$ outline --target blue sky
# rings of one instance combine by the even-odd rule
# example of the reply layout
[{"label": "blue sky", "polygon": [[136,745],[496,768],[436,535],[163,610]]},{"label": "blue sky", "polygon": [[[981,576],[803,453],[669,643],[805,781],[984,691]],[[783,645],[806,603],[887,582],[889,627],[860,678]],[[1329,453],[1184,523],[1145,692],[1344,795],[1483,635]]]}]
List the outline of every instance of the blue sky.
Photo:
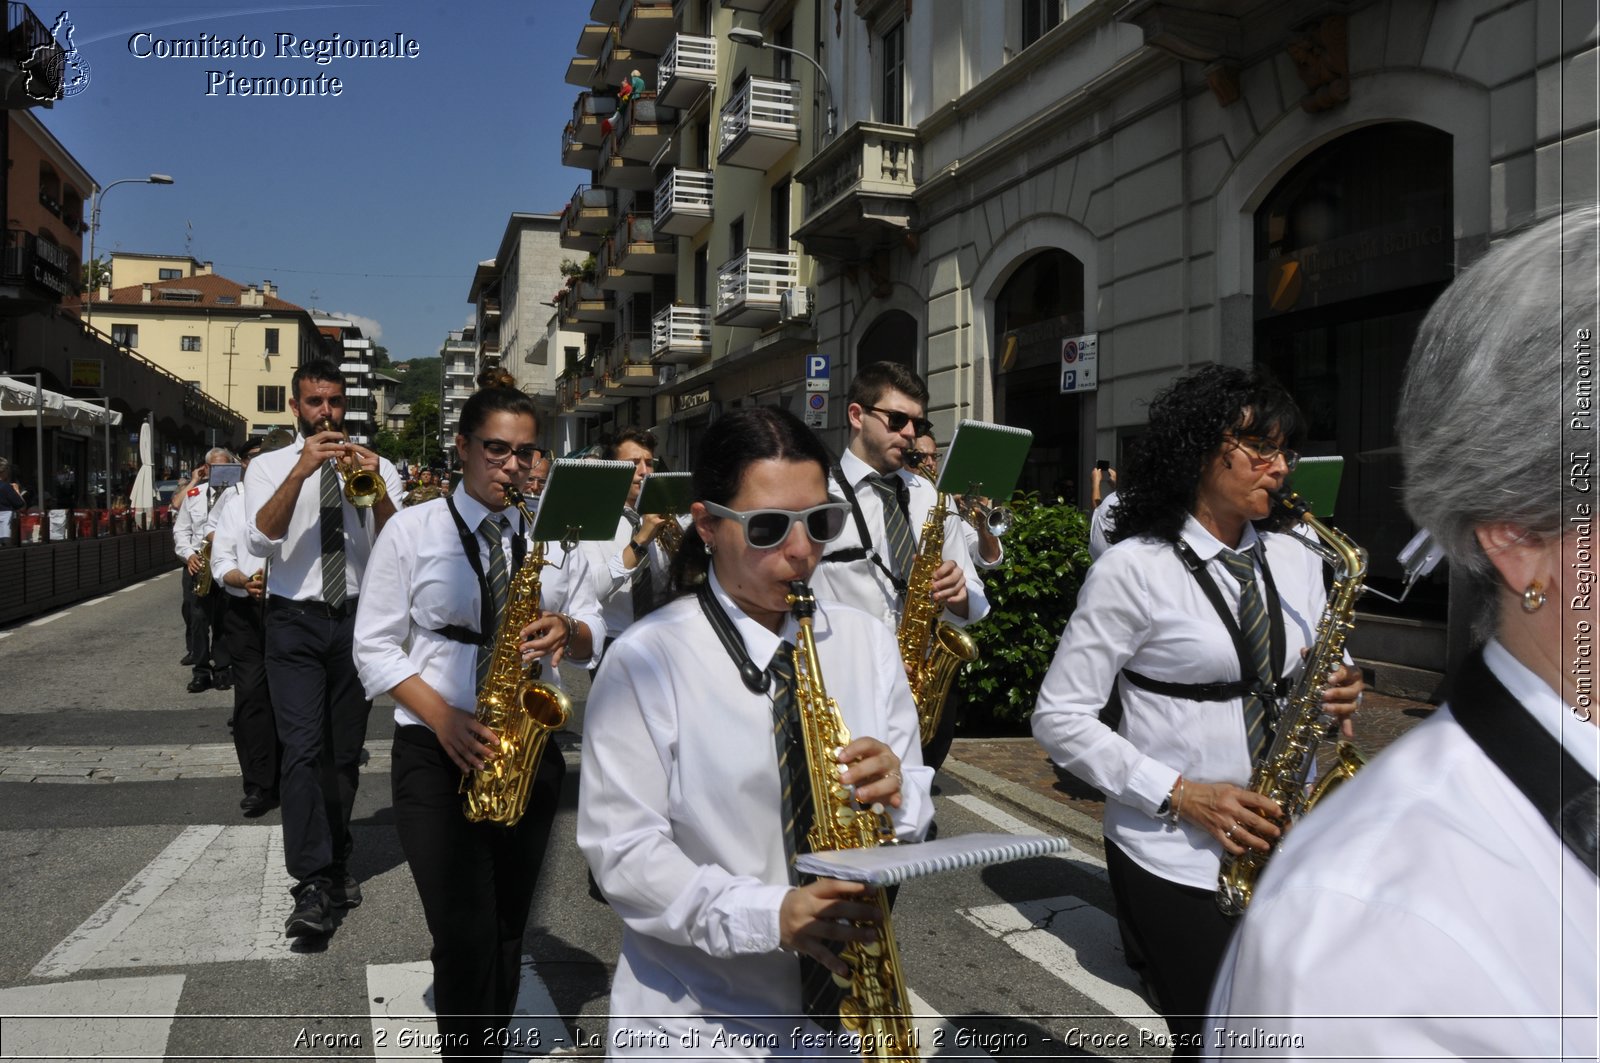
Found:
[{"label": "blue sky", "polygon": [[[201,0],[102,2],[67,5],[90,80],[81,93],[35,113],[101,185],[154,172],[173,175],[175,186],[121,185],[105,197],[96,249],[190,254],[240,283],[273,281],[286,300],[372,321],[393,359],[435,356],[446,332],[462,326],[471,310],[466,298],[475,264],[494,255],[512,211],[558,211],[587,174],[560,164],[560,135],[578,90],[563,79],[592,0],[392,0],[363,4],[280,4]],[[397,31],[418,42],[418,59],[338,58],[327,65],[275,55],[278,32],[301,38],[392,38]],[[252,77],[339,77],[344,89],[339,97],[208,97],[208,69]],[[251,37],[263,42],[265,58],[136,58],[132,49],[150,50],[141,30],[160,40]],[[62,8],[30,0],[34,11],[48,26]]]}]

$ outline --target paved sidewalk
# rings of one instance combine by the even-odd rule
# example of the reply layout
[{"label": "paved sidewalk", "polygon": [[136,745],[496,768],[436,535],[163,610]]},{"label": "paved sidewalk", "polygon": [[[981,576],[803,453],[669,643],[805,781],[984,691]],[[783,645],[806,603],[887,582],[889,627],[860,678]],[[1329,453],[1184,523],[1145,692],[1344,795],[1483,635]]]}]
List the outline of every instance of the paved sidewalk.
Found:
[{"label": "paved sidewalk", "polygon": [[[949,773],[965,785],[977,789],[1048,820],[1079,840],[1099,844],[1104,801],[1099,791],[1056,767],[1033,738],[957,738],[941,771]],[[1358,719],[1356,745],[1370,758],[1433,712],[1430,704],[1368,692]]]}]

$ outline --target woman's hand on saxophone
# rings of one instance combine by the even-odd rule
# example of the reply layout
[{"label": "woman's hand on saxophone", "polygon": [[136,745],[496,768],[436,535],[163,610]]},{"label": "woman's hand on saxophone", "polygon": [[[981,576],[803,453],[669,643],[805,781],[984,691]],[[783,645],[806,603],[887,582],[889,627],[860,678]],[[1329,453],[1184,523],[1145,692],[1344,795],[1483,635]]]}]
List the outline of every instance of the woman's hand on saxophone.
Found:
[{"label": "woman's hand on saxophone", "polygon": [[1283,832],[1275,821],[1282,818],[1282,810],[1275,801],[1251,790],[1225,782],[1203,783],[1184,778],[1181,782],[1181,794],[1176,802],[1180,816],[1205,830],[1218,840],[1229,854],[1239,855],[1249,847],[1266,853]]},{"label": "woman's hand on saxophone", "polygon": [[459,710],[448,704],[438,692],[418,675],[412,675],[388,691],[394,699],[419,718],[433,731],[439,743],[456,766],[464,773],[480,770],[497,755],[499,741],[494,732],[477,720],[474,712]]},{"label": "woman's hand on saxophone", "polygon": [[902,780],[899,759],[886,744],[874,738],[862,737],[854,740],[840,750],[836,759],[842,767],[840,778],[842,782],[853,787],[856,800],[865,805],[880,803],[898,808],[901,804],[900,792]]},{"label": "woman's hand on saxophone", "polygon": [[556,613],[544,613],[523,628],[520,634],[522,658],[525,664],[532,660],[548,658],[549,667],[555,668],[565,656],[572,633],[571,626],[565,617]]},{"label": "woman's hand on saxophone", "polygon": [[824,878],[788,891],[781,904],[779,913],[780,945],[785,949],[811,957],[834,973],[848,977],[851,969],[827,942],[874,941],[880,934],[872,928],[853,925],[860,922],[879,922],[883,916],[878,906],[857,900],[868,895],[869,887],[864,884]]},{"label": "woman's hand on saxophone", "polygon": [[955,561],[945,559],[935,571],[931,581],[932,598],[934,602],[950,610],[958,615],[965,616],[967,611],[968,595],[965,573]]},{"label": "woman's hand on saxophone", "polygon": [[1323,690],[1322,710],[1340,721],[1342,737],[1349,738],[1354,736],[1353,720],[1361,704],[1365,681],[1360,670],[1342,663],[1333,670]]}]

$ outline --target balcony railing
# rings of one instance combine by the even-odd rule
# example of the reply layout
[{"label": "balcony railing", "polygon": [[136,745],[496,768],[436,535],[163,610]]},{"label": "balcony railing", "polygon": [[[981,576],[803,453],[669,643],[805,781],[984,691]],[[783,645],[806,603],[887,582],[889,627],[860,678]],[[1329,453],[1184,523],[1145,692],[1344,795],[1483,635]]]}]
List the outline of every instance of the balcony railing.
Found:
[{"label": "balcony railing", "polygon": [[750,77],[738,86],[720,112],[718,159],[725,164],[764,170],[798,144],[797,104],[798,86],[796,82]]},{"label": "balcony railing", "polygon": [[563,211],[561,245],[566,248],[597,251],[604,232],[610,226],[616,200],[614,189],[598,188],[586,184],[578,186]]},{"label": "balcony railing", "polygon": [[798,255],[790,252],[751,249],[725,264],[718,271],[716,322],[727,325],[754,326],[774,323],[779,315],[781,293],[798,285]]},{"label": "balcony railing", "polygon": [[628,47],[653,54],[660,54],[670,40],[675,28],[675,19],[672,0],[623,0],[617,20],[619,41]]},{"label": "balcony railing", "polygon": [[28,75],[7,79],[4,103],[8,107],[48,106],[63,95],[63,85],[77,73],[68,71],[65,54],[60,44],[53,37],[48,26],[24,3],[9,1],[6,5],[6,31],[5,56],[19,68],[27,64]]},{"label": "balcony railing", "polygon": [[563,131],[562,155],[564,164],[592,169],[598,157],[597,149],[605,135],[608,119],[617,110],[616,96],[583,91],[575,100],[572,118]]},{"label": "balcony railing", "polygon": [[604,187],[641,191],[651,189],[654,184],[653,172],[648,163],[626,158],[618,151],[619,139],[618,132],[614,131],[601,145],[599,159],[595,172],[595,180]]},{"label": "balcony railing", "polygon": [[901,244],[912,226],[916,188],[918,136],[913,128],[857,122],[821,151],[795,174],[804,189],[802,222],[795,234],[810,254],[846,260],[863,258],[877,250]]},{"label": "balcony railing", "polygon": [[645,163],[650,162],[670,134],[677,119],[677,110],[659,103],[655,93],[645,92],[624,105],[614,121],[615,134],[618,139],[617,150],[623,157]]},{"label": "balcony railing", "polygon": [[654,203],[654,225],[657,232],[673,235],[695,235],[708,223],[712,215],[713,173],[675,168],[656,187]]},{"label": "balcony railing", "polygon": [[706,89],[714,86],[716,81],[716,42],[715,38],[678,34],[668,45],[659,62],[659,98],[665,103],[675,107],[684,107],[695,101]]},{"label": "balcony railing", "polygon": [[659,311],[652,320],[651,358],[657,362],[690,363],[706,360],[711,354],[711,312],[707,306],[672,305]]},{"label": "balcony railing", "polygon": [[655,234],[652,215],[630,213],[624,217],[616,232],[619,266],[630,272],[659,273],[669,272],[676,267],[676,244],[673,237]]},{"label": "balcony railing", "polygon": [[563,291],[560,301],[563,328],[586,332],[599,332],[603,324],[611,319],[615,312],[615,306],[609,293],[593,280],[578,280]]},{"label": "balcony railing", "polygon": [[630,48],[620,43],[614,26],[598,62],[602,84],[619,85],[636,70],[647,86],[656,82],[658,60],[656,54]]},{"label": "balcony railing", "polygon": [[614,400],[647,393],[655,387],[658,373],[656,368],[647,361],[637,360],[632,356],[634,351],[642,348],[642,344],[637,347],[627,338],[621,337],[600,355],[601,389]]}]

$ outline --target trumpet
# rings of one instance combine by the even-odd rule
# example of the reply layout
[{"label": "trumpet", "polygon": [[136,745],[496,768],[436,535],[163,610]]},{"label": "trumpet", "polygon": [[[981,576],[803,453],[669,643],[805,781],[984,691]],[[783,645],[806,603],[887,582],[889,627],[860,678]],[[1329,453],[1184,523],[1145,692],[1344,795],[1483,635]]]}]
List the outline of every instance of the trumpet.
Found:
[{"label": "trumpet", "polygon": [[[347,501],[356,508],[371,508],[387,496],[387,490],[382,478],[377,473],[358,467],[349,454],[336,465],[344,483],[344,494]],[[330,418],[322,418],[313,427],[318,433],[337,431],[348,441],[348,434],[334,424]]]},{"label": "trumpet", "polygon": [[[1012,511],[1007,506],[984,501],[968,496],[955,496],[960,517],[979,531],[986,530],[996,538],[1002,537],[1014,523]],[[903,460],[909,468],[931,481],[937,480],[933,456],[915,451],[906,451]]]}]

